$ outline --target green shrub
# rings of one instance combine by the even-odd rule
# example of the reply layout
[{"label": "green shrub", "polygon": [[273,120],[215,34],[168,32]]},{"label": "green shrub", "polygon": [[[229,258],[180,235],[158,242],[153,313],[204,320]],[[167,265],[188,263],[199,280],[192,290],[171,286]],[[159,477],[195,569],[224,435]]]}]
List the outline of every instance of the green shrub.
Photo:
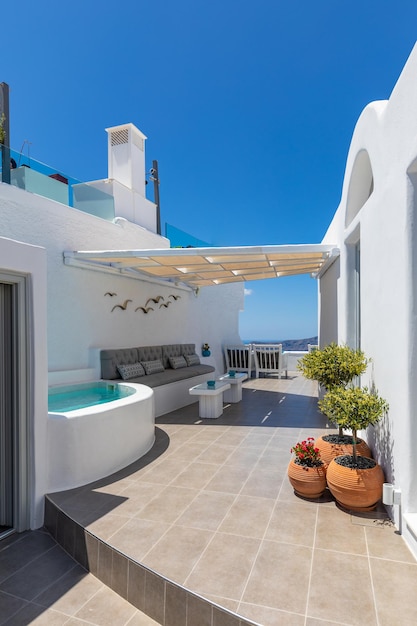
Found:
[{"label": "green shrub", "polygon": [[351,429],[353,437],[353,448],[352,455],[355,461],[357,457],[356,452],[357,431],[367,428],[370,425],[377,423],[384,413],[388,410],[388,406],[387,402],[376,394],[369,391],[366,387],[362,388],[353,388],[333,387],[323,398],[318,404],[321,411],[342,429]]},{"label": "green shrub", "polygon": [[353,349],[345,345],[339,345],[335,343],[331,343],[324,348],[314,350],[305,355],[299,360],[297,368],[306,378],[318,381],[319,384],[330,390],[335,387],[345,387],[356,377],[364,373],[369,362],[362,351],[358,349]]}]

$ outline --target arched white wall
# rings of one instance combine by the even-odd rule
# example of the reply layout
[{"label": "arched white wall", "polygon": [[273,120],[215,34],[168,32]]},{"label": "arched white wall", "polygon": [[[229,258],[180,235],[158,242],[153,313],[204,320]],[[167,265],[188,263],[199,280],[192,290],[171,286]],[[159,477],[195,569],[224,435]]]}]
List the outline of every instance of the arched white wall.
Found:
[{"label": "arched white wall", "polygon": [[[417,497],[415,493],[417,474],[415,447],[417,443],[416,412],[417,339],[416,334],[417,287],[416,272],[415,186],[409,173],[411,163],[417,162],[417,48],[412,53],[388,102],[377,102],[367,106],[357,122],[349,150],[340,204],[323,241],[337,243],[341,251],[337,297],[338,343],[351,341],[349,313],[351,305],[351,247],[359,232],[361,251],[361,347],[373,361],[363,379],[363,384],[374,383],[379,393],[388,400],[390,407],[388,416],[374,429],[369,429],[368,436],[377,457],[383,466],[388,480],[393,481],[402,494],[402,514],[417,513]],[[411,533],[405,531],[405,537],[417,556],[417,540]],[[398,526],[407,527],[401,518],[399,508],[395,507],[393,512]],[[325,299],[329,290],[324,280],[321,286]],[[376,183],[370,196],[368,189],[371,178]]]}]

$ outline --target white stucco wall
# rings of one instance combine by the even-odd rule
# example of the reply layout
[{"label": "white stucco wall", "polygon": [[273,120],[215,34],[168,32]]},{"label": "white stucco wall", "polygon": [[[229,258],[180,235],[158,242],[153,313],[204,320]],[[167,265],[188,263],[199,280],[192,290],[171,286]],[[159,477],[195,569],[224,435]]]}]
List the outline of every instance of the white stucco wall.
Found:
[{"label": "white stucco wall", "polygon": [[[373,382],[381,395],[390,403],[389,415],[375,430],[370,429],[368,437],[377,457],[383,465],[387,481],[393,482],[402,493],[402,514],[417,513],[417,462],[414,450],[417,442],[416,339],[416,308],[417,266],[414,251],[417,245],[415,226],[417,199],[407,171],[417,158],[417,51],[415,47],[388,102],[376,102],[365,108],[356,125],[349,151],[340,205],[322,243],[335,242],[340,246],[340,276],[330,284],[324,276],[320,284],[321,306],[326,312],[332,305],[337,307],[338,341],[354,345],[354,264],[353,245],[360,242],[361,347],[373,361],[364,378],[364,384]],[[373,191],[367,200],[364,194],[370,171],[373,176]],[[417,541],[405,530],[406,539],[417,555]],[[399,526],[405,527],[401,520],[399,507],[394,507],[393,513]],[[364,206],[355,205],[362,198]]]},{"label": "white stucco wall", "polygon": [[[0,232],[2,236],[45,248],[29,254],[20,251],[34,248],[18,246],[12,255],[8,252],[11,244],[0,243],[0,268],[26,272],[33,277],[34,299],[37,308],[34,335],[36,362],[34,368],[36,384],[36,407],[34,415],[34,460],[36,467],[36,485],[33,490],[34,505],[31,524],[34,529],[42,523],[42,496],[48,490],[44,474],[46,437],[48,370],[50,377],[67,372],[69,382],[98,376],[97,352],[100,348],[123,347],[183,342],[196,344],[197,352],[201,354],[201,345],[208,341],[212,350],[210,361],[220,373],[224,373],[222,346],[238,336],[239,311],[243,308],[243,284],[201,288],[197,296],[190,290],[64,265],[63,251],[86,250],[168,248],[169,241],[137,225],[120,218],[112,223],[6,184],[0,184]],[[143,306],[150,297],[163,295],[166,300],[171,293],[181,297],[166,308],[155,307],[148,315],[134,309]],[[125,310],[111,308],[127,299],[133,300]],[[105,292],[116,292],[116,297],[105,296]]]}]

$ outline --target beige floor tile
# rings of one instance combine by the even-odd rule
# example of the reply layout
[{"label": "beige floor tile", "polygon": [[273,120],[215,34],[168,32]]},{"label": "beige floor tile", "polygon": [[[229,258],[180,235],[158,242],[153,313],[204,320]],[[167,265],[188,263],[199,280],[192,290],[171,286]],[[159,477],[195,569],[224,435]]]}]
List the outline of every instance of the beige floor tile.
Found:
[{"label": "beige floor tile", "polygon": [[197,496],[180,517],[176,521],[176,525],[180,525],[184,526],[216,531],[236,498],[234,494],[204,491],[197,495]]},{"label": "beige floor tile", "polygon": [[202,443],[192,440],[182,444],[175,452],[175,459],[181,461],[185,461],[192,462],[198,459],[199,455],[204,452],[208,448],[207,444]]},{"label": "beige floor tile", "polygon": [[318,504],[312,503],[307,508],[304,503],[294,502],[279,501],[276,505],[266,533],[265,539],[286,543],[308,546],[313,548],[314,542]]},{"label": "beige floor tile", "polygon": [[75,615],[75,618],[84,619],[94,624],[100,624],[100,626],[125,626],[126,622],[133,617],[137,610],[129,603],[114,592],[104,587],[86,603]]},{"label": "beige floor tile", "polygon": [[231,466],[244,467],[255,466],[259,460],[262,454],[263,448],[261,447],[255,447],[251,448],[238,446],[232,453],[225,462],[226,465]]},{"label": "beige floor tile", "polygon": [[141,611],[137,611],[133,616],[127,623],[126,626],[161,626],[150,617]]},{"label": "beige floor tile", "polygon": [[209,594],[205,594],[205,598],[216,604],[221,607],[228,609],[230,611],[237,612],[238,604],[239,604],[237,600]]},{"label": "beige floor tile", "polygon": [[203,463],[197,461],[192,463],[171,482],[171,486],[185,487],[197,489],[204,488],[217,471],[219,466],[215,464]]},{"label": "beige floor tile", "polygon": [[216,442],[214,442],[203,452],[199,456],[197,461],[202,462],[217,464],[219,465],[223,464],[234,451],[236,449],[232,446],[227,446],[219,444]]},{"label": "beige floor tile", "polygon": [[331,508],[319,507],[318,514],[316,537],[316,547],[328,550],[333,550],[360,555],[367,555],[367,550],[364,527],[352,524],[350,515],[336,508]]},{"label": "beige floor tile", "polygon": [[114,534],[122,529],[124,525],[128,522],[131,516],[127,515],[126,516],[120,515],[107,514],[97,518],[95,514],[93,513],[89,515],[87,514],[82,521],[84,525],[91,533],[105,541],[109,539]]},{"label": "beige floor tile", "polygon": [[237,612],[244,617],[254,621],[265,626],[304,626],[304,615],[282,611],[263,606],[244,603],[241,603],[238,608]]},{"label": "beige floor tile", "polygon": [[[327,620],[317,619],[309,617],[308,617],[305,622],[305,626],[341,626],[341,622],[337,622],[332,620],[332,619]],[[343,621],[342,626],[349,626],[349,622],[344,622]],[[348,619],[348,616],[346,616],[346,619]]]},{"label": "beige floor tile", "polygon": [[242,599],[244,603],[257,604],[286,611],[304,613],[306,609],[309,579],[310,565],[312,557],[312,552],[310,548],[269,541],[263,541],[244,593]]},{"label": "beige floor tile", "polygon": [[144,474],[142,479],[147,482],[165,485],[169,484],[174,477],[178,475],[181,471],[184,471],[189,464],[189,461],[178,459],[172,457],[168,457],[156,465],[152,466],[152,464]]},{"label": "beige floor tile", "polygon": [[249,434],[246,438],[241,444],[242,447],[259,448],[265,449],[265,448],[270,442],[273,435],[273,432],[271,428],[271,432],[265,432],[265,430],[262,432],[253,432]]},{"label": "beige floor tile", "polygon": [[314,554],[308,608],[308,616],[318,619],[332,619],[336,622],[353,626],[373,626],[377,624],[369,569],[368,558],[355,555],[327,550],[315,550]]},{"label": "beige floor tile", "polygon": [[219,529],[220,532],[228,533],[262,539],[264,535],[268,525],[275,502],[273,499],[269,499],[246,496],[238,496],[226,516]]},{"label": "beige floor tile", "polygon": [[373,527],[365,527],[365,532],[368,548],[369,555],[372,557],[377,557],[385,559],[390,559],[396,561],[401,561],[416,564],[415,559],[402,537],[395,528],[394,525],[379,525],[377,524]]},{"label": "beige floor tile", "polygon": [[211,427],[200,426],[195,432],[192,436],[189,441],[196,441],[203,444],[204,443],[208,445],[212,444],[214,442],[219,440],[219,439],[225,431],[221,429],[217,430]]},{"label": "beige floor tile", "polygon": [[171,580],[183,584],[186,579],[201,556],[206,547],[213,536],[212,532],[188,527],[174,526],[167,531],[167,532],[149,552],[143,558],[142,563],[153,570],[163,574]]},{"label": "beige floor tile", "polygon": [[264,470],[257,467],[250,475],[242,488],[241,495],[256,496],[276,499],[280,490],[282,482],[282,478],[277,470]]},{"label": "beige floor tile", "polygon": [[202,595],[209,594],[225,597],[227,590],[227,598],[239,600],[244,588],[247,579],[250,573],[260,544],[260,540],[219,533],[217,532],[191,574],[185,582],[185,586]]},{"label": "beige floor tile", "polygon": [[237,447],[249,436],[249,431],[238,431],[232,428],[231,428],[222,434],[221,434],[217,441],[220,444],[225,445],[229,445]]},{"label": "beige floor tile", "polygon": [[138,561],[146,554],[149,550],[163,535],[169,529],[169,524],[166,524],[152,520],[133,518],[126,523],[122,530],[114,534],[111,538],[111,545],[120,551],[124,554],[129,556]]},{"label": "beige floor tile", "polygon": [[199,491],[194,489],[179,487],[167,487],[161,492],[147,505],[138,513],[137,518],[157,521],[165,523],[172,523],[181,515],[194,498],[198,495]]},{"label": "beige floor tile", "polygon": [[123,490],[119,496],[124,500],[112,511],[114,515],[121,515],[130,517],[135,515],[146,505],[164,489],[164,484],[148,483],[144,481],[138,481]]},{"label": "beige floor tile", "polygon": [[251,471],[252,467],[246,468],[225,465],[220,468],[214,476],[208,483],[205,488],[205,490],[232,493],[238,494],[244,485]]},{"label": "beige floor tile", "polygon": [[381,559],[371,558],[370,563],[378,614],[379,626],[410,626],[417,623],[417,563],[402,563]]}]

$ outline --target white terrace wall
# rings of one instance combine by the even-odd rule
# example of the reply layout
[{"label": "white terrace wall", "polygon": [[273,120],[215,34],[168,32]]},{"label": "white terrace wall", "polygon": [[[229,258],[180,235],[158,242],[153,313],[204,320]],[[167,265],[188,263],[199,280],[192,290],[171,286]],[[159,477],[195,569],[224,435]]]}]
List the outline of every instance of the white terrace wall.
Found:
[{"label": "white terrace wall", "polygon": [[[6,184],[0,183],[0,235],[22,243],[0,241],[0,270],[22,271],[34,276],[33,304],[37,312],[44,307],[47,316],[37,313],[33,327],[35,360],[34,377],[36,388],[34,419],[33,459],[37,468],[32,494],[34,502],[31,523],[33,529],[42,523],[42,499],[46,486],[46,437],[48,369],[50,382],[91,379],[99,376],[97,355],[100,348],[123,347],[194,341],[199,354],[203,343],[208,342],[213,350],[209,361],[220,373],[224,373],[222,344],[235,342],[238,335],[239,312],[243,307],[243,284],[201,288],[197,296],[192,291],[111,274],[68,266],[63,263],[63,251],[82,250],[156,248],[169,248],[169,241],[121,218],[112,223]],[[166,309],[154,305],[154,310],[146,314],[136,308],[144,305],[149,298],[161,295],[167,300],[170,294],[181,296]],[[130,299],[126,310],[112,307]],[[43,259],[43,271],[40,266],[39,253]],[[24,244],[45,248],[39,250]],[[118,294],[111,297],[106,292]]]},{"label": "white terrace wall", "polygon": [[[341,249],[340,268],[320,280],[320,308],[324,315],[320,328],[320,341],[322,345],[334,340],[354,346],[358,344],[373,361],[362,381],[366,384],[373,383],[390,405],[389,416],[374,429],[369,429],[368,437],[376,455],[384,468],[387,482],[392,482],[402,493],[402,508],[394,507],[393,515],[410,546],[417,556],[417,538],[405,521],[417,513],[417,456],[415,452],[417,441],[417,318],[417,235],[416,231],[417,197],[417,51],[415,47],[389,100],[373,103],[366,107],[356,124],[348,156],[341,201],[323,242],[337,243]],[[357,274],[355,267],[355,249],[360,246],[360,297],[358,301]],[[337,318],[337,330],[326,328],[325,317]],[[360,329],[356,314],[358,302],[360,306]]]},{"label": "white terrace wall", "polygon": [[[1,185],[0,202],[0,232],[3,236],[45,247],[47,256],[48,280],[48,371],[79,370],[95,367],[94,349],[195,341],[198,352],[204,342],[210,343],[217,368],[222,370],[222,345],[237,336],[239,310],[243,308],[243,285],[202,288],[197,296],[191,291],[168,285],[164,286],[122,276],[68,266],[63,263],[63,251],[74,250],[169,248],[169,241],[123,219],[118,219],[115,224],[7,185]],[[149,298],[161,295],[167,300],[170,294],[181,296],[166,309],[153,304],[154,310],[146,314],[136,308],[145,304]],[[130,300],[125,311],[119,308],[112,311],[114,306],[125,302]],[[112,297],[104,294],[117,293]]]}]

